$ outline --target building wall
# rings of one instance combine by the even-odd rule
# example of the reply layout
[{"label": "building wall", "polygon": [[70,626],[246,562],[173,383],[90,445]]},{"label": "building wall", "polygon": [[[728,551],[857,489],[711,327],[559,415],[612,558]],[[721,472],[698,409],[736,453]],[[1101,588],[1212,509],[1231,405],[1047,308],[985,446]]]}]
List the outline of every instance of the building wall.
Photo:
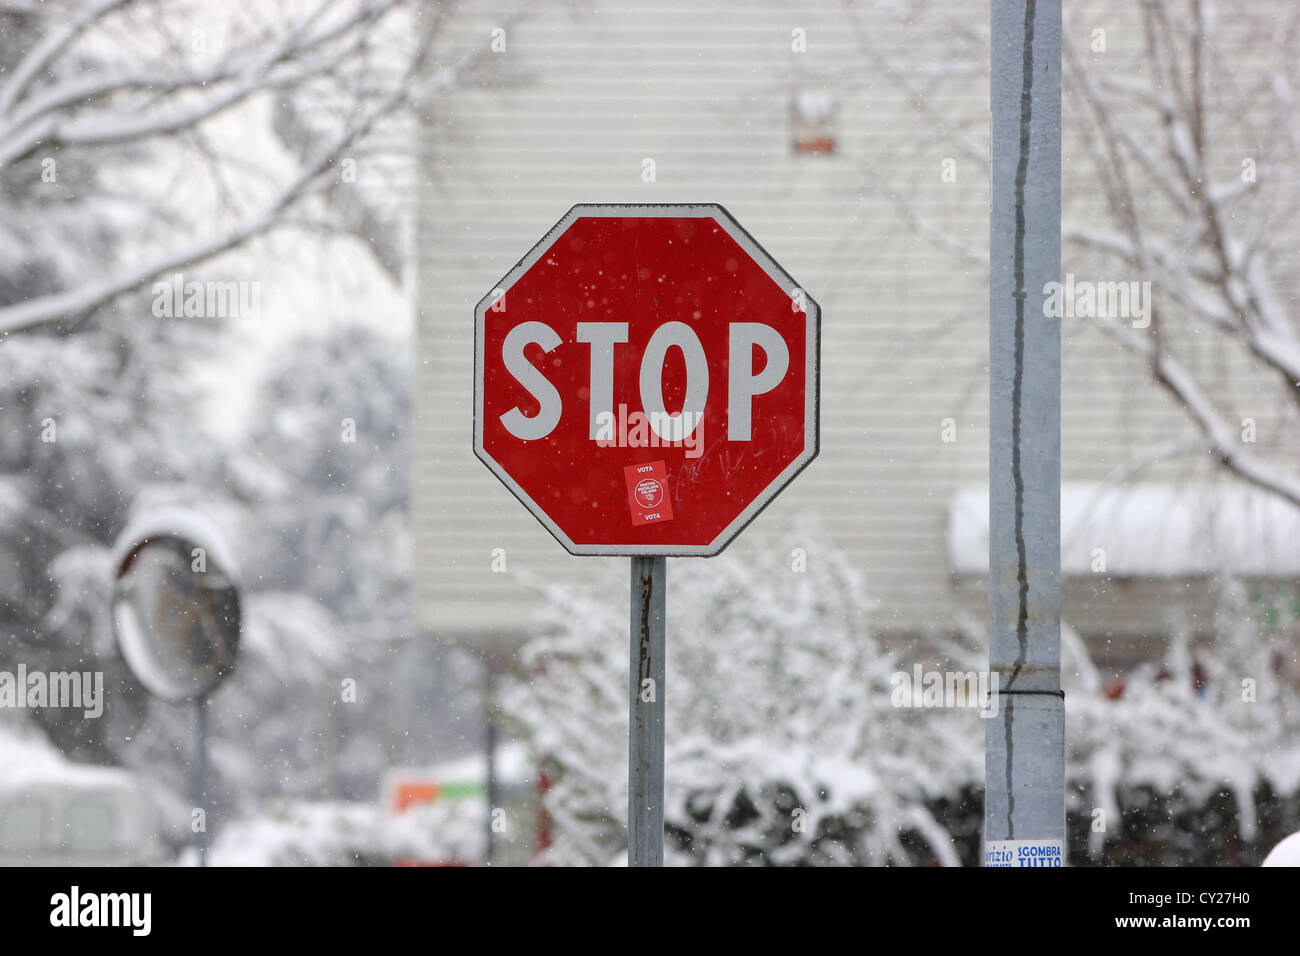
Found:
[{"label": "building wall", "polygon": [[[822,453],[732,547],[735,552],[797,547],[804,515],[820,520],[880,601],[876,625],[899,635],[951,630],[958,614],[985,617],[980,581],[953,575],[947,547],[948,505],[961,490],[987,484],[987,168],[987,5],[959,0],[917,6],[908,23],[897,12],[914,5],[641,0],[634,4],[516,4],[487,0],[461,6],[440,43],[441,63],[491,45],[494,29],[504,29],[505,50],[479,57],[478,86],[436,98],[421,128],[417,253],[419,345],[413,474],[417,608],[422,625],[433,633],[505,646],[535,631],[536,595],[524,579],[578,581],[623,559],[569,557],[471,452],[473,306],[575,202],[712,201],[725,206],[823,306]],[[1063,476],[1066,481],[1110,481],[1151,447],[1193,434],[1179,411],[1150,384],[1142,367],[1082,320],[1063,320]],[[1133,591],[1089,581],[1067,587],[1065,616],[1097,631],[1140,635],[1168,629],[1162,602],[1181,600],[1187,589]],[[1065,214],[1084,223],[1103,220],[1084,160],[1088,143],[1066,139]],[[1108,52],[1118,70],[1140,53],[1141,37],[1125,4],[1090,4],[1080,16],[1108,27]],[[795,152],[796,121],[828,100],[834,104],[831,154]],[[1207,462],[1182,459],[1145,468],[1144,480],[1199,481],[1212,473]],[[508,573],[493,573],[494,548],[505,561]],[[654,182],[644,181],[645,160],[654,160]]]}]

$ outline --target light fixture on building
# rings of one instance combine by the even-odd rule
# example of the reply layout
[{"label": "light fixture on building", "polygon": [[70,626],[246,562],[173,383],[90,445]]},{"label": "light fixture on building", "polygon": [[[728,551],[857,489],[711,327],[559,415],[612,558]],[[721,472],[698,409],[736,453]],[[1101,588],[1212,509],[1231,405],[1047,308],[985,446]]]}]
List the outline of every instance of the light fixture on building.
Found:
[{"label": "light fixture on building", "polygon": [[835,127],[837,104],[832,94],[821,91],[801,91],[794,94],[791,103],[791,117],[793,129],[793,146],[796,154],[833,154],[836,148]]}]

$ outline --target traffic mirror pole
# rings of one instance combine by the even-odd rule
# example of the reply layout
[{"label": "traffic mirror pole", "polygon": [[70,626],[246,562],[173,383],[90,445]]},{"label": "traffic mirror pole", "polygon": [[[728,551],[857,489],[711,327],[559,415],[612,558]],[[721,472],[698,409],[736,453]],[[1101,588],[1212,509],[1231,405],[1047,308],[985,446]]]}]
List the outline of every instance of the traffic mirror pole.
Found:
[{"label": "traffic mirror pole", "polygon": [[209,828],[211,813],[211,803],[209,791],[209,712],[207,695],[196,698],[196,748],[194,785],[196,806],[201,812],[200,826],[196,835],[199,863],[199,867],[206,867],[210,843]]},{"label": "traffic mirror pole", "polygon": [[496,847],[496,812],[498,805],[497,758],[498,742],[498,728],[496,718],[496,707],[495,678],[493,662],[488,659],[485,663],[484,690],[484,713],[486,780],[486,798],[487,804],[484,860],[487,866],[492,866]]},{"label": "traffic mirror pole", "polygon": [[985,864],[991,866],[1059,866],[1064,864],[1064,704],[1060,674],[1060,326],[1043,308],[1046,284],[1060,280],[1060,238],[1061,0],[993,0],[991,26],[990,403],[990,537],[989,541],[990,677],[998,681],[1000,707],[986,726]]},{"label": "traffic mirror pole", "polygon": [[629,745],[628,866],[662,866],[664,829],[665,663],[666,558],[661,556],[632,556],[631,561],[630,603],[631,607],[629,689],[630,726]]}]

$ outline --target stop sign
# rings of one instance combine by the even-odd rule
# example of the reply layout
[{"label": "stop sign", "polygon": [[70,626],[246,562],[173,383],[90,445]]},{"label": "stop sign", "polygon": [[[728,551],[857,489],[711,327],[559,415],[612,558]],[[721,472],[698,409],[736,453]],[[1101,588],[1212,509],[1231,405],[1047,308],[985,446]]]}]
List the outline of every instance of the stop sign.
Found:
[{"label": "stop sign", "polygon": [[818,454],[819,307],[733,218],[717,204],[576,205],[476,307],[474,452],[572,554],[714,556]]}]

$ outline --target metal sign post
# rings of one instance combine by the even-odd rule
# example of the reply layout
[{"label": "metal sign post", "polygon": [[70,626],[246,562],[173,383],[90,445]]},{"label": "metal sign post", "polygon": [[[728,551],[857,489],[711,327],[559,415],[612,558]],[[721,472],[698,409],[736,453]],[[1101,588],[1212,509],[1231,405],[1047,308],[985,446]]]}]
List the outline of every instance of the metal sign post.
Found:
[{"label": "metal sign post", "polygon": [[204,824],[197,834],[197,847],[199,855],[199,866],[206,867],[210,840],[207,823],[211,816],[211,807],[208,784],[209,740],[209,724],[208,697],[205,695],[196,699],[197,726],[195,784],[195,806],[202,811]]},{"label": "metal sign post", "polygon": [[659,556],[632,556],[631,561],[630,603],[631,607],[629,687],[629,761],[628,866],[663,866],[663,821],[665,732],[664,705],[666,660],[666,558]]},{"label": "metal sign post", "polygon": [[990,672],[999,682],[1002,706],[986,728],[985,864],[992,866],[1061,866],[1064,861],[1064,703],[1060,683],[1060,327],[1043,309],[1044,287],[1060,279],[1061,0],[993,0],[991,27],[990,414]]}]

